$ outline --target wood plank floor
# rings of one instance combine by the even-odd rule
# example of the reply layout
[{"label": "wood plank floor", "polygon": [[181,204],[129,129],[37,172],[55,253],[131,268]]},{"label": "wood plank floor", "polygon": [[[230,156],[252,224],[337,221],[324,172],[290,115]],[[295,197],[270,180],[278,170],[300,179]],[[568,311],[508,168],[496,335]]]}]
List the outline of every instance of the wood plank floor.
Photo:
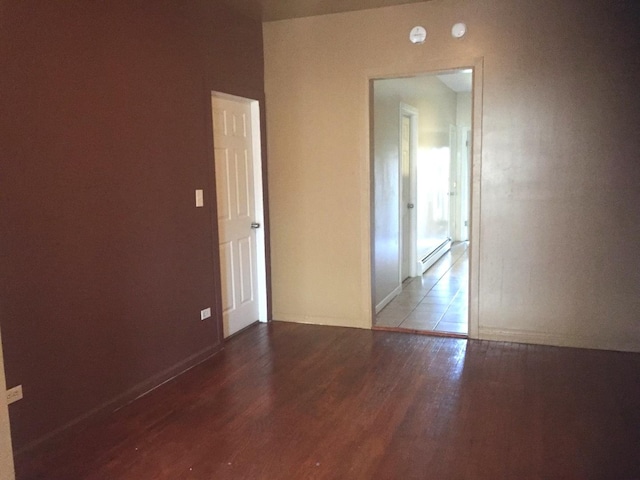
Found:
[{"label": "wood plank floor", "polygon": [[640,479],[640,355],[632,354],[431,337],[387,332],[277,323],[257,325],[227,342],[222,352],[173,381],[67,439],[17,459],[18,479],[74,480],[79,479],[501,479]]}]

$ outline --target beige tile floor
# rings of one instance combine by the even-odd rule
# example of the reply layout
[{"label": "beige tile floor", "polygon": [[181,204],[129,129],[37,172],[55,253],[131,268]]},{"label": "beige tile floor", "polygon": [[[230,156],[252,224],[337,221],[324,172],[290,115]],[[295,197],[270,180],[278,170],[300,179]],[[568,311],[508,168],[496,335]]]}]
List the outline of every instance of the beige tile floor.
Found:
[{"label": "beige tile floor", "polygon": [[420,330],[463,334],[467,334],[468,324],[468,242],[461,242],[454,245],[445,255],[420,277],[411,278],[404,282],[402,293],[392,300],[376,317],[374,321],[374,326],[403,328],[414,330]]}]

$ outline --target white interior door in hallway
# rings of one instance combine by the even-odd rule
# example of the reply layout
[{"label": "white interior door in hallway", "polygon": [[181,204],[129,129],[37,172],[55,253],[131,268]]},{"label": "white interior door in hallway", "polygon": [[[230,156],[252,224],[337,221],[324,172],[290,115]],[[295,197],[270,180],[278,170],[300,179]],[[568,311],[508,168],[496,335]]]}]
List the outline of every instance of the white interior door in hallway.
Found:
[{"label": "white interior door in hallway", "polygon": [[400,137],[399,141],[400,149],[400,201],[400,215],[401,223],[400,242],[401,246],[400,255],[400,282],[416,275],[417,264],[415,224],[415,211],[416,169],[417,133],[418,111],[412,107],[401,103],[400,110]]},{"label": "white interior door in hallway", "polygon": [[264,271],[264,234],[261,228],[262,216],[259,131],[257,101],[253,113],[251,101],[224,96],[212,95],[214,147],[220,262],[224,337],[228,336],[261,319],[261,303],[264,310],[266,302],[263,285]]}]

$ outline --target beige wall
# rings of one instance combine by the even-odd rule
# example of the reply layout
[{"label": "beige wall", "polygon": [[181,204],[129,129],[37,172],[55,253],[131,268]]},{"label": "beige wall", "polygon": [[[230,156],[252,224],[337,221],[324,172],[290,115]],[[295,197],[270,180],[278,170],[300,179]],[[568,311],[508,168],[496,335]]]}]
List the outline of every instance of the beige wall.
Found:
[{"label": "beige wall", "polygon": [[[477,325],[471,325],[471,334],[487,338],[640,351],[640,272],[637,249],[640,244],[640,173],[638,123],[637,11],[634,2],[585,1],[435,0],[427,3],[267,23],[264,28],[273,266],[273,307],[275,319],[364,327],[371,324],[369,116],[369,79],[467,65],[483,57],[482,99],[481,136],[474,139],[474,198],[476,243],[472,266],[476,272],[478,285],[472,285],[472,307],[477,309]],[[409,44],[408,31],[416,24],[423,24],[430,33],[425,45]],[[461,40],[451,39],[450,28],[457,20],[468,23],[468,34]]]}]

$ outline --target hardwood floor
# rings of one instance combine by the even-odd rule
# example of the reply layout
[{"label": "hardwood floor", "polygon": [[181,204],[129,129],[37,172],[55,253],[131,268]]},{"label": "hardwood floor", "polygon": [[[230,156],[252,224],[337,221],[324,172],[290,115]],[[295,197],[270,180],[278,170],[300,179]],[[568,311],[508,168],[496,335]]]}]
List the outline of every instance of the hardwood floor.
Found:
[{"label": "hardwood floor", "polygon": [[70,438],[17,459],[18,479],[74,480],[79,479],[404,479],[640,479],[640,355],[634,354],[431,337],[389,332],[277,323],[255,326],[226,342],[223,352]]}]

